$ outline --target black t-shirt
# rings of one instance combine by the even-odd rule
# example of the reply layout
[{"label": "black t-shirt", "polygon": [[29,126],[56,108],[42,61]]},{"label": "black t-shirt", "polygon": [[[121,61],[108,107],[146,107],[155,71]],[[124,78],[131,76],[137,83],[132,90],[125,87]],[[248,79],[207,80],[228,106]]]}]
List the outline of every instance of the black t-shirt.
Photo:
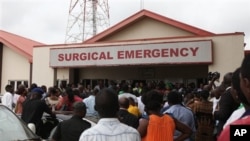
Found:
[{"label": "black t-shirt", "polygon": [[55,116],[52,112],[51,110],[45,102],[39,99],[32,99],[25,101],[23,104],[23,109],[21,117],[25,123],[26,121],[27,125],[29,123],[35,123],[33,124],[37,125],[41,122],[41,118],[42,118],[44,112],[49,114],[53,117],[55,117]]},{"label": "black t-shirt", "polygon": [[88,122],[82,119],[82,118],[78,116],[74,116],[68,120],[63,121],[59,123],[54,134],[53,134],[52,138],[57,141],[78,141],[82,132],[87,129],[91,127],[91,124]]},{"label": "black t-shirt", "polygon": [[127,125],[135,128],[136,129],[138,127],[139,123],[139,119],[137,117],[130,113],[126,110],[120,109],[118,113],[118,115],[120,122],[121,122]]}]

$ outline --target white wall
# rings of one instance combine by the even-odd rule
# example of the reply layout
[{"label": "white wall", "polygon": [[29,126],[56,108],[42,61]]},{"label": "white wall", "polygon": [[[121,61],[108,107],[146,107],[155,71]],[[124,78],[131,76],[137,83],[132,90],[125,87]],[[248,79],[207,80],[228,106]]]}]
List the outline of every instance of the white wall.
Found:
[{"label": "white wall", "polygon": [[240,67],[242,61],[244,56],[244,36],[242,35],[233,35],[229,36],[224,36],[214,37],[213,39],[214,43],[213,54],[214,59],[213,64],[209,66],[209,71],[215,72],[213,71],[219,71],[221,74],[221,79],[220,79],[222,82],[223,75],[224,75],[229,72],[233,72],[236,68]]},{"label": "white wall", "polygon": [[170,37],[187,36],[193,36],[195,35],[191,33],[166,24],[149,18],[146,18],[134,24],[129,26],[129,27],[122,30],[105,39],[105,41],[123,40],[135,39],[154,38]]},{"label": "white wall", "polygon": [[[168,71],[171,71],[171,76],[174,76],[179,79],[178,75],[182,75],[182,79],[185,76],[190,78],[191,73],[195,77],[206,77],[207,73],[206,71],[217,71],[221,73],[220,83],[221,82],[225,73],[234,71],[240,64],[244,56],[244,51],[243,47],[244,41],[244,36],[240,34],[241,35],[225,35],[209,37],[203,37],[187,38],[181,39],[182,38],[169,39],[162,40],[165,42],[191,41],[200,40],[212,40],[213,48],[213,63],[208,66],[208,70],[204,69],[200,70],[193,65],[186,66],[174,64],[161,68],[154,66],[148,66],[150,67],[154,67],[156,71],[156,77],[161,78],[165,76],[168,80]],[[49,67],[49,48],[58,47],[56,48],[67,47],[75,47],[75,45],[63,46],[40,47],[34,49],[33,64],[33,80],[39,84],[45,84],[52,87],[54,75],[53,69]],[[138,79],[142,79],[144,78],[138,77],[140,69],[139,67],[125,67],[119,66],[117,67],[104,67],[84,68],[80,69],[80,79],[97,79],[101,78],[122,79],[126,78],[128,79],[132,79],[136,77]],[[57,68],[57,79],[69,80],[69,68]],[[157,42],[155,41],[149,41],[152,42]],[[149,42],[148,40],[144,42]],[[179,69],[182,67],[184,69]],[[199,71],[201,71],[199,75]],[[167,73],[166,75],[163,73]]]},{"label": "white wall", "polygon": [[30,64],[27,58],[19,54],[18,54],[10,48],[6,46],[3,47],[3,52],[2,69],[2,78],[1,83],[2,81],[1,88],[1,93],[2,95],[5,91],[5,87],[8,83],[9,80],[14,80],[12,81],[19,80],[24,80],[30,82],[29,78],[30,70]]},{"label": "white wall", "polygon": [[45,85],[48,87],[56,85],[54,83],[57,79],[64,80],[69,80],[69,68],[60,68],[56,70],[57,75],[55,79],[54,76],[55,78],[54,69],[55,68],[50,67],[50,49],[54,47],[54,46],[47,47],[46,46],[42,47],[35,47],[33,50],[33,73],[32,78],[33,76],[33,82],[38,84],[39,85]]},{"label": "white wall", "polygon": [[42,85],[46,85],[48,87],[53,86],[54,80],[54,71],[53,69],[49,67],[49,58],[50,60],[49,53],[49,48],[47,47],[35,47],[33,50],[33,66],[32,83],[35,83],[40,86]]},{"label": "white wall", "polygon": [[65,80],[69,81],[69,68],[59,68],[61,69],[57,69],[57,79],[61,80]]}]

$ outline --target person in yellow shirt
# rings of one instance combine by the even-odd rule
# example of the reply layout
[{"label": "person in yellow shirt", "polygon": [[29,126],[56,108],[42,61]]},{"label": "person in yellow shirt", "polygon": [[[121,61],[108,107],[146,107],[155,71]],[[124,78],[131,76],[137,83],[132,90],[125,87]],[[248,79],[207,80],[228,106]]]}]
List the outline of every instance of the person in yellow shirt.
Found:
[{"label": "person in yellow shirt", "polygon": [[139,118],[141,115],[141,114],[138,107],[137,108],[137,103],[135,103],[134,99],[131,97],[127,98],[129,99],[129,103],[131,103],[129,105],[128,112],[134,115]]}]

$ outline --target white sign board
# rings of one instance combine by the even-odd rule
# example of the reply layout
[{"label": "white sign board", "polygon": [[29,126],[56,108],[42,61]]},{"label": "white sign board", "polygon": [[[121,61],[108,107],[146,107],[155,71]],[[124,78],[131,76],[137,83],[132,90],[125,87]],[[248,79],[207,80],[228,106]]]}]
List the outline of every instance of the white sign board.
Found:
[{"label": "white sign board", "polygon": [[163,43],[141,44],[113,46],[92,47],[72,48],[60,48],[50,50],[50,67],[76,67],[99,66],[109,66],[132,65],[160,64],[186,64],[201,63],[205,64],[212,63],[212,41],[192,41],[190,42],[179,42]]}]

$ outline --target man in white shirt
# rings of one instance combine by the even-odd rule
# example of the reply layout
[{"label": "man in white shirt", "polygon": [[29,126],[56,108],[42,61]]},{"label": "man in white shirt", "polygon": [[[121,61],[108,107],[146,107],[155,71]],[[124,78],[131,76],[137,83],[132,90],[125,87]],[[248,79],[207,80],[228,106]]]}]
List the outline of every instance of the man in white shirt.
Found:
[{"label": "man in white shirt", "polygon": [[119,106],[118,97],[115,91],[109,88],[104,88],[101,92],[96,95],[95,102],[96,103],[95,108],[98,112],[101,118],[95,126],[89,129],[84,131],[81,135],[79,141],[138,141],[142,140],[137,130],[120,122],[118,119],[116,114],[119,110]]},{"label": "man in white shirt", "polygon": [[14,92],[12,85],[6,85],[5,87],[6,93],[3,95],[2,100],[2,104],[9,108],[11,111],[14,107],[13,106],[13,90]]}]

